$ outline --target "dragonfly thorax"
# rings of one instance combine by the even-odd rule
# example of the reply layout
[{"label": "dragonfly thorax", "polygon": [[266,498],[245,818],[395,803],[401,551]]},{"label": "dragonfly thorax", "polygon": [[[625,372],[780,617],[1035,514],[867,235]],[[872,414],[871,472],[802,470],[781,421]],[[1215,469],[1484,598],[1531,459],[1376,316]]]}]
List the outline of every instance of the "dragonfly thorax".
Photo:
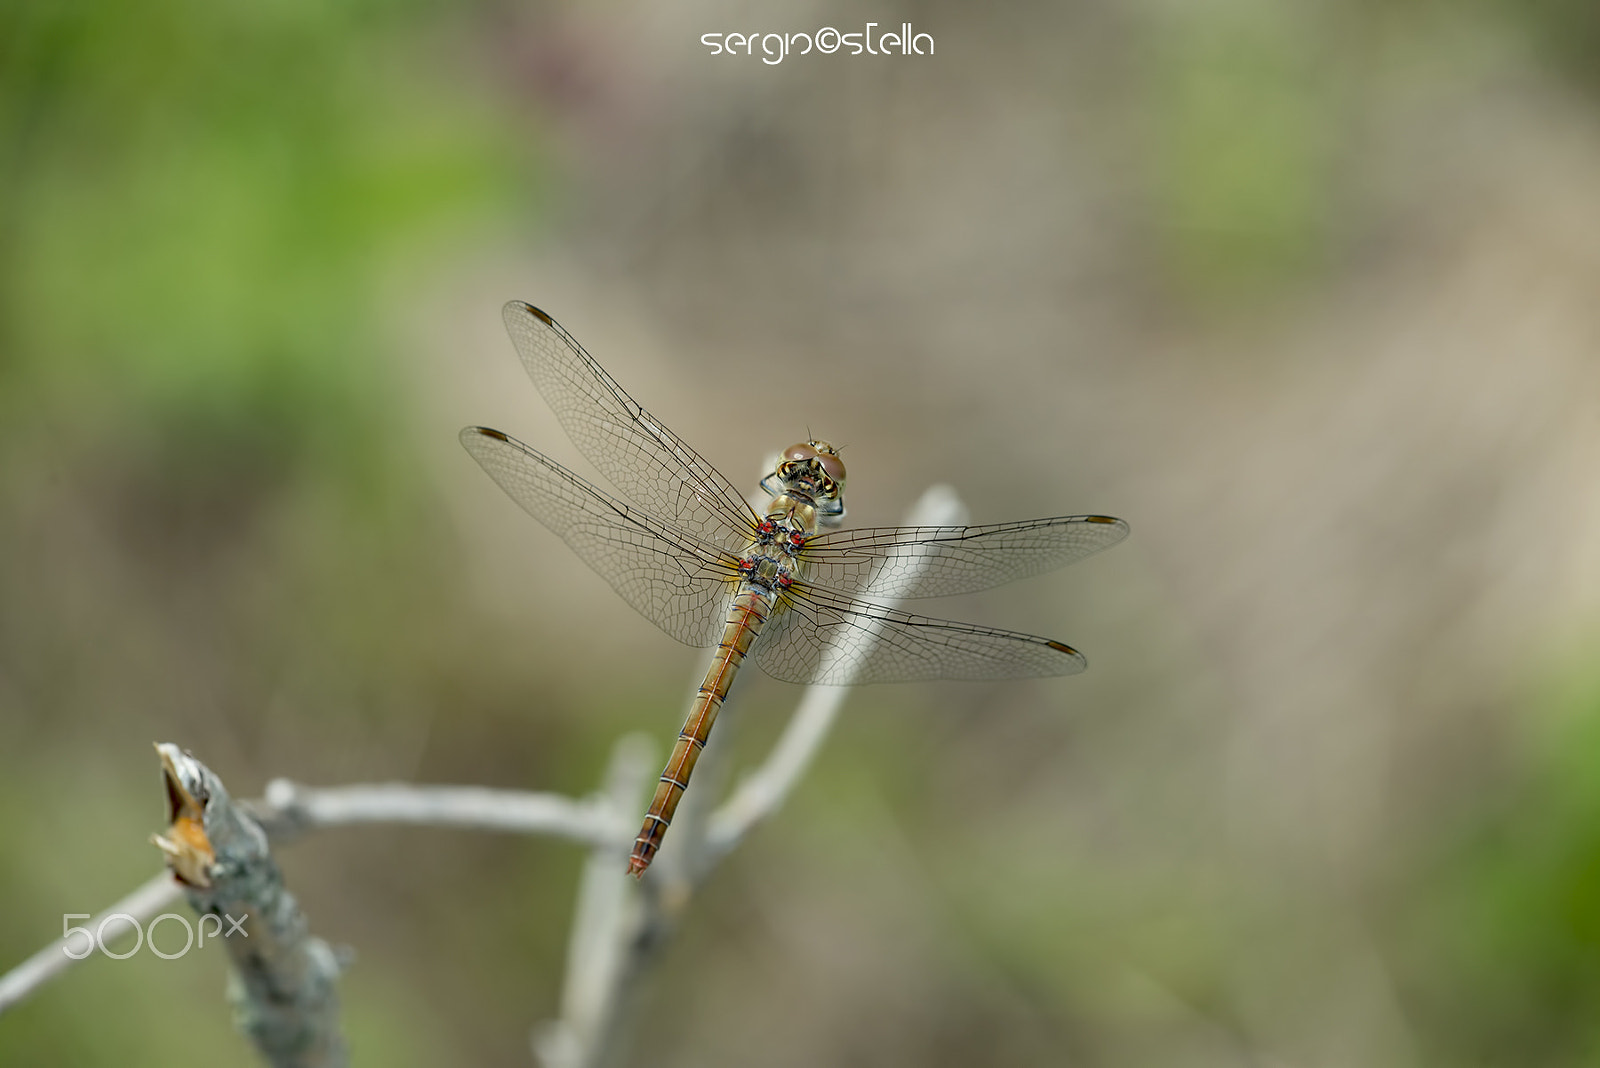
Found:
[{"label": "dragonfly thorax", "polygon": [[794,575],[784,561],[772,556],[764,555],[753,555],[740,559],[740,572],[745,580],[766,591],[775,592],[787,589],[794,580]]},{"label": "dragonfly thorax", "polygon": [[817,531],[821,518],[816,507],[808,501],[781,492],[775,497],[759,527],[759,544],[775,548],[791,556],[797,554]]}]

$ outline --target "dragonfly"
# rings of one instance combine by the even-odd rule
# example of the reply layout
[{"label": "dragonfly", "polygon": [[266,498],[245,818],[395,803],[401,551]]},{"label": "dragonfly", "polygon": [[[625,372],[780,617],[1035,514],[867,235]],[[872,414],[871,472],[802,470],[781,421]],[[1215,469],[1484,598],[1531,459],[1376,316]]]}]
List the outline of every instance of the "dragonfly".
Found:
[{"label": "dragonfly", "polygon": [[769,499],[757,510],[717,469],[625,391],[554,318],[527,302],[506,303],[502,316],[522,364],[577,448],[621,495],[608,494],[549,457],[499,430],[473,425],[459,434],[467,451],[517,504],[561,539],[639,612],[680,643],[716,650],[661,776],[628,860],[628,873],[641,877],[659,850],[732,682],[747,658],[776,679],[797,683],[841,684],[942,679],[1002,679],[1075,674],[1088,666],[1082,654],[1062,642],[1019,632],[911,614],[888,602],[969,593],[1054,569],[1123,540],[1130,528],[1120,518],[1079,515],[989,525],[843,528],[846,470],[837,448],[819,439],[788,446],[759,484]]}]

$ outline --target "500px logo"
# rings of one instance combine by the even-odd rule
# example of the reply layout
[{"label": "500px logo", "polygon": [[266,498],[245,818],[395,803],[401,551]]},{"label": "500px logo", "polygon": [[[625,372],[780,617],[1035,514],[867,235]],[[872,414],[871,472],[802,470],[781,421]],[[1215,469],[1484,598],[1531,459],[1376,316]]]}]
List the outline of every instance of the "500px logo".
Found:
[{"label": "500px logo", "polygon": [[[226,915],[204,915],[199,920],[197,941],[196,930],[187,917],[173,913],[162,914],[152,919],[145,928],[141,928],[137,919],[128,913],[115,913],[104,917],[93,931],[86,927],[70,925],[73,919],[89,919],[91,914],[63,914],[63,952],[70,958],[83,959],[98,949],[103,955],[117,960],[129,958],[147,944],[151,952],[164,959],[175,959],[183,956],[195,945],[203,946],[208,936],[207,922],[214,924],[209,937],[229,937],[236,933],[247,938],[249,933],[242,926],[250,915],[246,914],[237,919]],[[165,952],[155,944],[156,926],[168,920],[178,922],[185,931],[186,940],[182,948],[174,952]],[[105,937],[108,926],[119,920],[124,921],[137,937],[133,948],[121,953],[114,953],[107,947]],[[75,949],[72,939],[76,935],[82,935],[84,939]],[[228,922],[228,930],[223,930],[223,920]],[[121,932],[113,931],[113,937]]]},{"label": "500px logo", "polygon": [[[934,39],[927,33],[913,33],[911,23],[901,23],[898,32],[872,33],[880,24],[870,21],[862,33],[843,33],[830,26],[811,33],[708,33],[701,36],[700,41],[711,50],[711,54],[754,55],[759,40],[764,64],[777,65],[788,55],[804,55],[814,51],[829,55],[846,48],[850,54],[899,55],[934,55]],[[928,46],[925,53],[920,45],[924,40]]]}]

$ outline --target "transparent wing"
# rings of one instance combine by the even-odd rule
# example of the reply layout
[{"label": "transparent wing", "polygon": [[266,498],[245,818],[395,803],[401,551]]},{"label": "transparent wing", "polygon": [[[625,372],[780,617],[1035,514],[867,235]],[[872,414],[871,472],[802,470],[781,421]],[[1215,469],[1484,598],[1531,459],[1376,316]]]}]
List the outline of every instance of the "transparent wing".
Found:
[{"label": "transparent wing", "polygon": [[808,580],[842,594],[901,598],[946,596],[974,592],[1055,569],[1121,541],[1130,531],[1124,520],[1089,514],[979,526],[866,528],[828,533],[809,540],[805,550]]},{"label": "transparent wing", "polygon": [[732,582],[738,578],[737,560],[722,550],[606,494],[544,455],[496,430],[470,426],[459,434],[464,447],[522,508],[565,541],[585,563],[607,580],[632,606],[678,641],[702,647],[717,643]]},{"label": "transparent wing", "polygon": [[776,615],[755,644],[755,660],[769,674],[788,682],[840,684],[945,679],[998,679],[1065,675],[1080,672],[1087,666],[1084,656],[1064,644],[1028,634],[915,615],[884,606],[857,601],[799,581],[787,590],[785,610]]},{"label": "transparent wing", "polygon": [[541,310],[518,300],[504,305],[503,319],[524,366],[574,444],[624,496],[653,509],[679,529],[731,551],[739,551],[752,541],[757,520],[741,494],[707,461],[624,392],[568,332]]}]

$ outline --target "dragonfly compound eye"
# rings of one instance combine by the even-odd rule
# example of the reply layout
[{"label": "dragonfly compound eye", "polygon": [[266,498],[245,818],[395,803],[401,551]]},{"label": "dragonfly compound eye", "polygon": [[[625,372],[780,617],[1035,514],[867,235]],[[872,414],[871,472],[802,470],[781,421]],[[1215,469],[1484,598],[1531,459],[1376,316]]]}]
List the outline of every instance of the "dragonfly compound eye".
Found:
[{"label": "dragonfly compound eye", "polygon": [[785,449],[782,455],[782,460],[788,462],[799,462],[816,458],[818,454],[816,449],[809,443],[798,443]]},{"label": "dragonfly compound eye", "polygon": [[836,449],[826,442],[811,442],[811,446],[814,450],[818,461],[826,475],[842,488],[846,478],[845,466]]}]

